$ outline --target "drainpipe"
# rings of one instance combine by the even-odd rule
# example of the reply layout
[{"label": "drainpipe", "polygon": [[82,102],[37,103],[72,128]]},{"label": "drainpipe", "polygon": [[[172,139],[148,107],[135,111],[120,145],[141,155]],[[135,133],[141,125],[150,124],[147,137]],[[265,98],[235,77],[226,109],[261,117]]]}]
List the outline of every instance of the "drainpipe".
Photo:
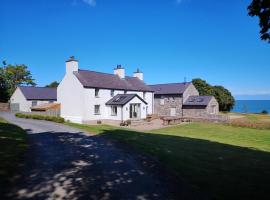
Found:
[{"label": "drainpipe", "polygon": [[123,105],[121,108],[121,120],[123,123]]}]

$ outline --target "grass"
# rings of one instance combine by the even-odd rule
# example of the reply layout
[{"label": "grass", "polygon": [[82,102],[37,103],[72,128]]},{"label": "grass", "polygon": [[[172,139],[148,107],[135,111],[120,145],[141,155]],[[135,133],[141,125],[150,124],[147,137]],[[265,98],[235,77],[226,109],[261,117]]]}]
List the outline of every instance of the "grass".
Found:
[{"label": "grass", "polygon": [[193,124],[177,126],[161,129],[146,133],[127,130],[105,125],[80,125],[68,124],[78,128],[104,136],[110,139],[119,141],[129,145],[136,150],[150,155],[162,162],[165,166],[192,186],[196,190],[204,192],[212,199],[268,199],[270,195],[269,187],[270,173],[270,131],[246,128],[235,127],[224,125],[205,123],[193,123]]},{"label": "grass", "polygon": [[50,121],[58,123],[63,123],[65,122],[64,118],[56,116],[50,116],[44,115],[32,114],[16,113],[15,116],[19,118],[34,119],[39,120],[43,120]]},{"label": "grass", "polygon": [[22,156],[26,149],[27,148],[26,133],[24,130],[17,126],[12,124],[7,123],[4,119],[0,118],[0,189],[3,189],[5,187],[8,180],[13,174],[15,171],[22,158]]}]

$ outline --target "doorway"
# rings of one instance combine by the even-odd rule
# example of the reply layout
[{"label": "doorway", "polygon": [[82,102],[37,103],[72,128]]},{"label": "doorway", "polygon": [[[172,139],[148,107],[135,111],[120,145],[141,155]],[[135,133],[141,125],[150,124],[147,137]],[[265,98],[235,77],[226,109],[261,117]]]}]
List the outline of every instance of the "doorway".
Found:
[{"label": "doorway", "polygon": [[170,116],[176,116],[176,108],[170,108]]},{"label": "doorway", "polygon": [[141,112],[140,111],[140,104],[130,104],[130,119],[140,119]]}]

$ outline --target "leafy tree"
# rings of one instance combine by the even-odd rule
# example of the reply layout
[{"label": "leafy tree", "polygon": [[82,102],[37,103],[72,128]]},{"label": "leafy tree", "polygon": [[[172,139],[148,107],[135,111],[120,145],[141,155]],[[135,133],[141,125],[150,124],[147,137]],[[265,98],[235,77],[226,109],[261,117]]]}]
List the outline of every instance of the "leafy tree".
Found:
[{"label": "leafy tree", "polygon": [[57,88],[59,84],[57,81],[54,81],[48,85],[44,86],[46,87],[53,88]]},{"label": "leafy tree", "polygon": [[213,86],[209,84],[204,80],[197,78],[198,79],[193,79],[192,82],[196,88],[199,92],[200,95],[213,96],[215,97],[219,104],[219,107],[221,111],[230,111],[233,107],[235,103],[235,100],[230,91],[222,86]]},{"label": "leafy tree", "polygon": [[1,91],[0,100],[3,101],[7,101],[13,93],[18,85],[30,85],[34,86],[36,85],[30,71],[28,70],[26,65],[14,65],[8,64],[8,66],[4,60],[3,65],[3,67],[0,67],[0,83]]},{"label": "leafy tree", "polygon": [[259,17],[259,25],[261,29],[260,32],[262,41],[263,40],[265,40],[269,42],[270,44],[270,0],[253,0],[249,6],[248,7],[248,11],[250,16],[254,17],[255,16]]}]

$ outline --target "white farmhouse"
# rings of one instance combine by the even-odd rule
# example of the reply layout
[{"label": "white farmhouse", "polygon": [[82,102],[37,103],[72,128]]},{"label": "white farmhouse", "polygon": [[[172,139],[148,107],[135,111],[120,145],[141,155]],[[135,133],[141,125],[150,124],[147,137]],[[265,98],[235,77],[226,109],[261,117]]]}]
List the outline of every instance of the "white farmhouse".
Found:
[{"label": "white farmhouse", "polygon": [[35,106],[51,103],[53,103],[57,101],[57,96],[56,92],[57,92],[56,88],[36,87],[22,86],[18,86],[12,95],[10,99],[10,105],[11,111],[16,112],[31,112],[31,108]]},{"label": "white farmhouse", "polygon": [[67,120],[72,122],[81,123],[89,121],[104,120],[111,120],[124,121],[129,119],[133,120],[137,120],[146,118],[147,114],[153,114],[153,105],[154,95],[152,89],[143,82],[143,73],[138,70],[134,73],[132,77],[125,75],[125,69],[119,65],[114,69],[114,74],[104,73],[86,70],[80,70],[78,66],[78,61],[71,57],[66,63],[66,73],[63,79],[60,83],[57,89],[57,98],[59,103],[61,103],[61,116]]}]

